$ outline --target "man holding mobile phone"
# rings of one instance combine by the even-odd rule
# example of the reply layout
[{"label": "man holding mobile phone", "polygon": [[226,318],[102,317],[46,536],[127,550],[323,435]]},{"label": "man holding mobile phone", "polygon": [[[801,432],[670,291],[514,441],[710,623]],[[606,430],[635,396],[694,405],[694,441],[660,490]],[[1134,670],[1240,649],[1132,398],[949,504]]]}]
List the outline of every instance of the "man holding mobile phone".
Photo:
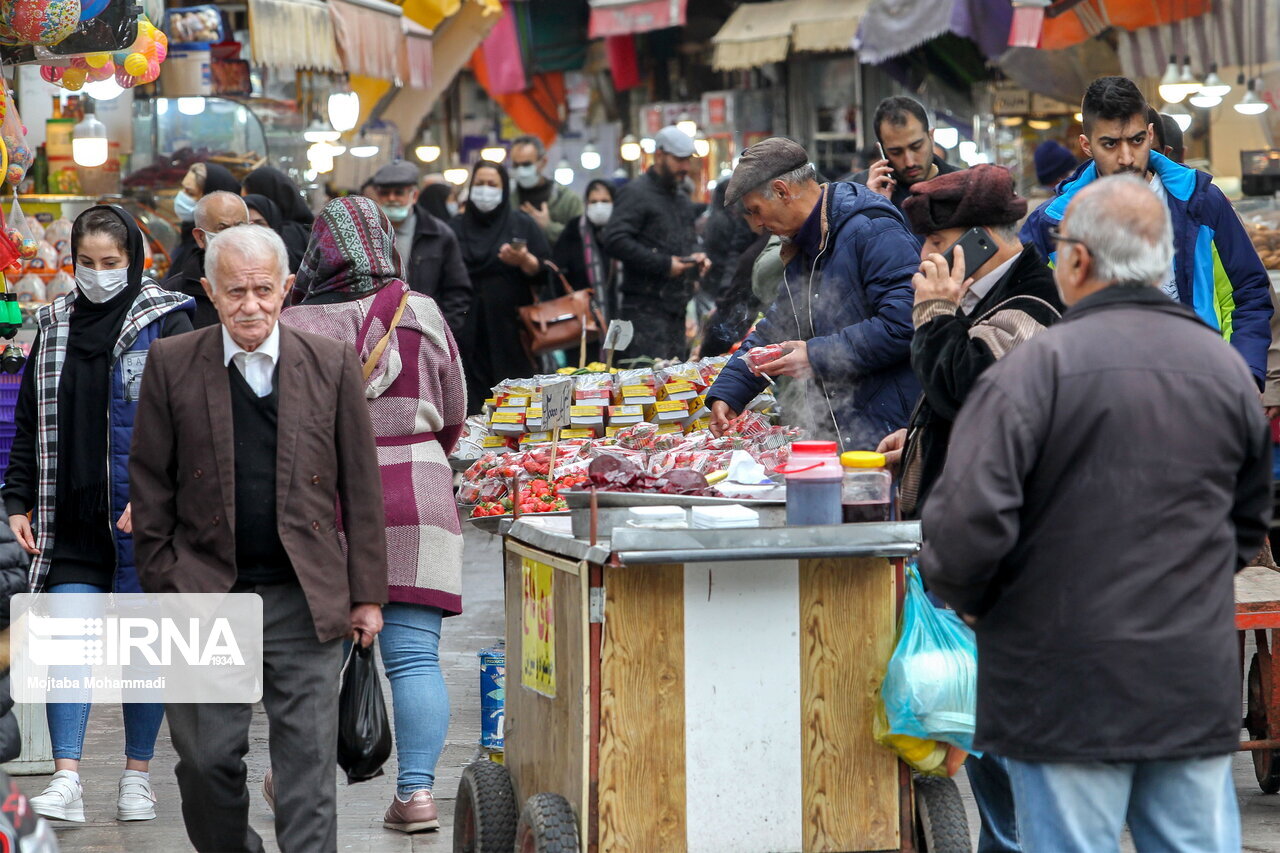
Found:
[{"label": "man holding mobile phone", "polygon": [[878,106],[873,118],[873,126],[881,159],[871,164],[868,170],[859,173],[851,179],[866,186],[889,200],[900,209],[909,196],[912,185],[959,170],[934,154],[933,132],[925,106],[910,97],[896,96],[884,99]]},{"label": "man holding mobile phone", "polygon": [[[982,373],[1019,344],[1056,322],[1064,308],[1049,268],[1034,246],[1023,246],[1017,236],[1017,223],[1027,211],[1027,201],[1016,193],[1011,173],[1002,166],[981,165],[915,184],[903,208],[912,229],[924,240],[919,271],[915,274],[911,365],[924,391],[907,428],[888,435],[878,448],[900,472],[899,508],[903,518],[916,519],[944,467],[953,423],[970,391]],[[981,759],[969,758],[966,767],[983,822],[978,850],[1005,853],[1020,850],[1007,766],[1002,758],[987,752]]]}]

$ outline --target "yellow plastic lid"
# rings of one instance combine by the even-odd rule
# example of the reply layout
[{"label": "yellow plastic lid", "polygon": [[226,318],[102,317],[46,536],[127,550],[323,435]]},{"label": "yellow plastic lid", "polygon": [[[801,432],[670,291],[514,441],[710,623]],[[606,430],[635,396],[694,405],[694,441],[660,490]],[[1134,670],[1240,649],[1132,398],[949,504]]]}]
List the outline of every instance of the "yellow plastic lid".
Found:
[{"label": "yellow plastic lid", "polygon": [[883,468],[887,464],[884,454],[866,451],[850,451],[841,454],[840,459],[842,466],[846,468]]}]

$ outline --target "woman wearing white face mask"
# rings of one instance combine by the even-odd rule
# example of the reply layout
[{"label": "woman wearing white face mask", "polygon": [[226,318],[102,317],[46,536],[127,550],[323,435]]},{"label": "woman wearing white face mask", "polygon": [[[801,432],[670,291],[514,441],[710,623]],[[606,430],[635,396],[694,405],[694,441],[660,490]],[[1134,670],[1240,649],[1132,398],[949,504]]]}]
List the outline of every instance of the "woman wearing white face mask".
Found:
[{"label": "woman wearing white face mask", "polygon": [[483,160],[474,166],[465,211],[449,223],[458,237],[473,290],[473,302],[459,346],[462,351],[468,391],[468,415],[479,412],[492,387],[503,379],[533,376],[538,371],[521,343],[517,307],[532,303],[532,289],[544,283],[543,259],[551,257],[550,247],[542,231],[529,216],[510,207],[508,175],[503,165]]},{"label": "woman wearing white face mask", "polygon": [[[11,528],[21,546],[34,557],[29,570],[32,591],[55,593],[141,592],[134,564],[128,468],[133,421],[149,346],[155,339],[190,331],[194,300],[143,278],[143,235],[131,216],[118,206],[100,205],[80,214],[73,227],[71,242],[77,288],[36,312],[37,335],[23,374],[15,415],[16,434],[4,479],[3,496]],[[30,801],[34,810],[45,817],[78,822],[86,820],[78,769],[89,710],[87,696],[77,691],[53,691],[46,706],[56,772],[45,791]],[[147,820],[157,816],[147,770],[163,715],[163,704],[124,704],[125,765],[118,789],[117,820]],[[101,614],[60,612],[55,599],[54,610],[58,616],[93,616]]]},{"label": "woman wearing white face mask", "polygon": [[178,243],[171,253],[170,274],[183,271],[190,257],[199,249],[194,236],[194,213],[196,205],[205,194],[223,190],[240,196],[241,185],[227,168],[217,164],[200,162],[191,166],[182,181],[180,190],[173,199],[174,212],[180,223],[180,234]]},{"label": "woman wearing white face mask", "polygon": [[616,294],[621,272],[620,264],[611,258],[604,245],[602,236],[613,210],[614,188],[610,183],[597,178],[587,185],[585,211],[583,215],[569,222],[554,248],[553,259],[574,289],[594,289],[596,299],[603,308],[608,320],[616,316]]}]

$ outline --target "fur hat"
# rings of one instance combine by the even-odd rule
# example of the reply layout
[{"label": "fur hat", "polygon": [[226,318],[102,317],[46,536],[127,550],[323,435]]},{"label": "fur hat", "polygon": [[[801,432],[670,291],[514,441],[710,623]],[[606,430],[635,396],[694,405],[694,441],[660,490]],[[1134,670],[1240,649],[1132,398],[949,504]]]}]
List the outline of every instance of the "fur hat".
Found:
[{"label": "fur hat", "polygon": [[1028,202],[1015,191],[1012,175],[1006,167],[989,164],[982,164],[967,169],[938,176],[911,186],[911,196],[904,201],[903,210],[913,231],[921,236],[950,228],[1009,225],[1018,222],[1027,212]]}]

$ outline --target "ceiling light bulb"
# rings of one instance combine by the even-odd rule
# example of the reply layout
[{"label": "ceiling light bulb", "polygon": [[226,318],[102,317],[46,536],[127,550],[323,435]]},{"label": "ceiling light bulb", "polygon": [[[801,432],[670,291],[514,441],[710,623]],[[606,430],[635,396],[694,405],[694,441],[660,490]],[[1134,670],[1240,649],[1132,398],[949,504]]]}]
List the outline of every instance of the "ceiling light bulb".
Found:
[{"label": "ceiling light bulb", "polygon": [[1188,94],[1182,87],[1176,56],[1171,56],[1158,88],[1159,95],[1168,103],[1180,103]]},{"label": "ceiling light bulb", "polygon": [[656,150],[656,143],[654,139],[646,137],[640,140],[640,145],[643,152],[652,155]]},{"label": "ceiling light bulb", "polygon": [[303,136],[304,140],[312,143],[321,142],[332,142],[338,140],[341,135],[338,131],[317,119],[304,131]]},{"label": "ceiling light bulb", "polygon": [[573,182],[575,174],[570,163],[566,158],[562,158],[556,168],[554,174],[554,178],[557,183],[567,186]]},{"label": "ceiling light bulb", "polygon": [[628,162],[633,162],[640,159],[642,151],[641,145],[633,134],[628,134],[622,140],[619,151],[621,159]]},{"label": "ceiling light bulb", "polygon": [[360,158],[367,158],[375,156],[380,150],[377,144],[367,143],[351,146],[350,153],[354,156]]},{"label": "ceiling light bulb", "polygon": [[329,95],[327,104],[329,121],[334,129],[341,132],[351,131],[356,125],[359,118],[360,108],[360,102],[358,94],[353,92],[336,92]]},{"label": "ceiling light bulb", "polygon": [[1042,131],[1052,129],[1052,122],[1048,120],[1038,119],[1030,119],[1027,123],[1030,128],[1035,130]]},{"label": "ceiling light bulb", "polygon": [[480,151],[480,159],[496,163],[501,163],[505,161],[507,154],[507,148],[495,144],[491,144]]},{"label": "ceiling light bulb", "polygon": [[81,167],[95,167],[103,165],[108,158],[109,146],[106,129],[102,122],[90,112],[73,130],[72,152],[74,161]]},{"label": "ceiling light bulb", "polygon": [[1209,96],[1215,96],[1222,98],[1229,94],[1232,89],[1231,85],[1227,83],[1219,76],[1216,63],[1210,65],[1210,70],[1203,83],[1198,94]]},{"label": "ceiling light bulb", "polygon": [[593,171],[600,168],[602,161],[601,155],[592,143],[588,143],[583,149],[580,156],[580,160],[582,168],[587,171]]},{"label": "ceiling light bulb", "polygon": [[1083,116],[1082,112],[1076,112],[1073,116],[1074,120],[1079,123],[1083,123]]},{"label": "ceiling light bulb", "polygon": [[955,148],[959,141],[959,133],[958,129],[951,127],[937,127],[934,132],[934,141],[945,150],[950,150]]},{"label": "ceiling light bulb", "polygon": [[1234,106],[1235,111],[1243,115],[1259,115],[1268,110],[1268,104],[1260,99],[1255,92],[1255,82],[1249,79],[1245,94],[1241,101]]},{"label": "ceiling light bulb", "polygon": [[1188,113],[1172,113],[1171,116],[1182,132],[1186,132],[1192,122],[1192,116]]},{"label": "ceiling light bulb", "polygon": [[86,83],[83,88],[84,92],[95,100],[107,101],[117,98],[124,90],[112,76],[100,81]]},{"label": "ceiling light bulb", "polygon": [[710,142],[702,134],[698,134],[695,138],[694,143],[695,155],[700,158],[704,158],[708,156],[710,152]]},{"label": "ceiling light bulb", "polygon": [[457,167],[443,170],[443,176],[447,182],[459,186],[465,183],[469,176],[469,172],[466,168]]},{"label": "ceiling light bulb", "polygon": [[415,148],[415,154],[422,163],[433,163],[441,156],[441,150],[440,146],[427,143],[420,145]]},{"label": "ceiling light bulb", "polygon": [[1218,106],[1223,101],[1222,96],[1213,94],[1206,94],[1206,90],[1203,88],[1189,98],[1189,103],[1197,108],[1206,109]]},{"label": "ceiling light bulb", "polygon": [[684,113],[680,117],[676,124],[677,129],[689,136],[694,137],[697,133],[697,124],[688,113]]}]

